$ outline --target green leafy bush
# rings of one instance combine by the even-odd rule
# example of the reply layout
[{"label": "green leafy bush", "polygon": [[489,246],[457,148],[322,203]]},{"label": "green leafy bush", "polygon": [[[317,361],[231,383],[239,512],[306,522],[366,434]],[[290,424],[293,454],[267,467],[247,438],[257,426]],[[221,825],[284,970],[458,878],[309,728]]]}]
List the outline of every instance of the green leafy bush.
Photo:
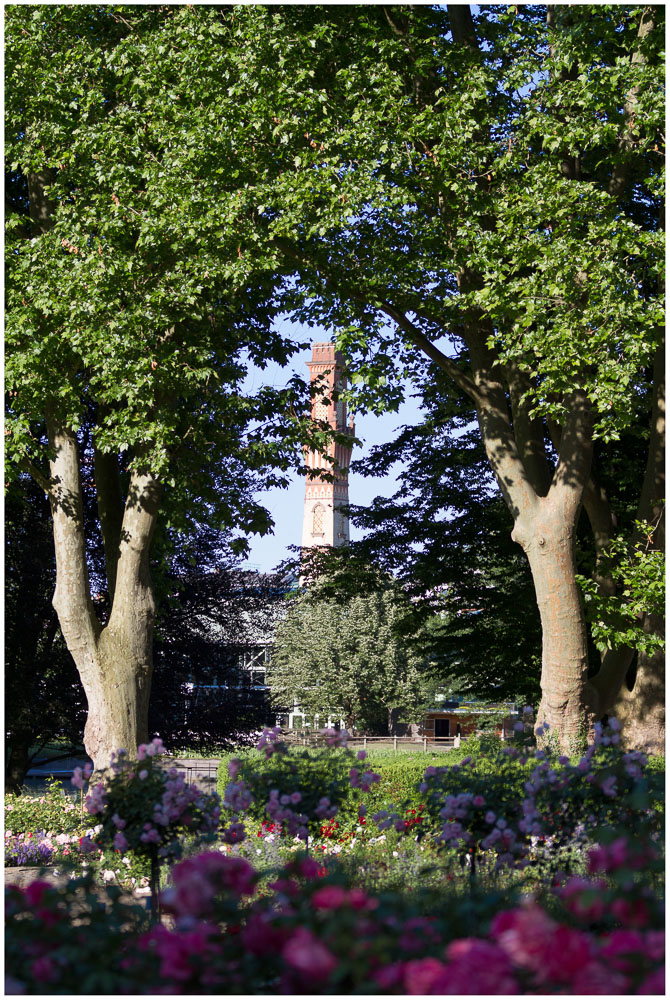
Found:
[{"label": "green leafy bush", "polygon": [[80,833],[91,824],[88,814],[83,811],[81,803],[71,795],[67,794],[58,780],[52,779],[44,793],[39,795],[21,795],[9,794],[5,795],[5,827],[14,834],[21,834],[41,830],[57,834],[66,833]]}]

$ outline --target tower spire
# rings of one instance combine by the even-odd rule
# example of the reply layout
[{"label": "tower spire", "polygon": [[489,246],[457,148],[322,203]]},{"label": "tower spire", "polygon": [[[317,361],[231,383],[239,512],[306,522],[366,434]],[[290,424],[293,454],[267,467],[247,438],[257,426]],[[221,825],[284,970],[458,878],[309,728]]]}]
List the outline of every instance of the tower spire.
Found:
[{"label": "tower spire", "polygon": [[[305,457],[307,467],[311,469],[322,469],[335,474],[335,482],[329,482],[319,477],[306,479],[302,540],[302,547],[323,546],[338,547],[349,543],[349,519],[341,510],[348,505],[348,471],[352,447],[331,442],[326,454],[315,451],[307,451]],[[319,378],[324,390],[322,395],[314,396],[312,404],[312,419],[326,421],[333,429],[353,437],[354,433],[353,417],[347,422],[346,403],[342,400],[333,401],[333,390],[345,387],[346,381],[343,375],[343,363],[332,342],[312,343],[312,359],[307,363],[312,384]],[[326,459],[326,455],[336,461],[334,465]]]}]

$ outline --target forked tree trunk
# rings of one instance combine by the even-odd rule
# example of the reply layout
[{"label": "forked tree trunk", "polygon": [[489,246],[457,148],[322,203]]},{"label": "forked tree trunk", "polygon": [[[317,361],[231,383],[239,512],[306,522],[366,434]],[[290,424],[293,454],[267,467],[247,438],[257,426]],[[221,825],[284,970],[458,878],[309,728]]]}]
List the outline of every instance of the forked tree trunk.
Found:
[{"label": "forked tree trunk", "polygon": [[[95,479],[112,611],[104,629],[98,621],[90,596],[77,439],[76,433],[59,418],[56,408],[47,403],[45,415],[51,453],[49,481],[35,466],[28,469],[49,497],[52,513],[57,575],[53,604],[58,616],[63,636],[78,669],[89,707],[83,743],[98,772],[109,767],[111,753],[123,748],[133,755],[139,744],[148,738],[148,705],[152,668],[152,655],[155,606],[149,568],[149,552],[158,512],[160,485],[148,472],[132,468],[125,505],[121,494],[117,455],[95,452]],[[30,214],[34,229],[45,234],[51,227],[56,203],[48,199],[45,189],[54,180],[54,171],[27,174]]]},{"label": "forked tree trunk", "polygon": [[570,752],[580,734],[589,732],[594,721],[586,705],[587,648],[584,612],[575,575],[575,527],[581,504],[584,487],[589,478],[592,453],[592,430],[590,405],[584,392],[577,390],[564,399],[567,413],[554,474],[546,474],[537,433],[512,388],[510,412],[504,387],[482,338],[471,335],[469,344],[473,362],[476,389],[474,395],[482,437],[491,467],[515,521],[512,538],[523,547],[531,568],[542,627],[542,649],[541,700],[537,721],[550,724],[550,739],[557,739],[562,751]]},{"label": "forked tree trunk", "polygon": [[51,479],[49,489],[53,518],[57,579],[53,603],[58,615],[63,635],[77,667],[88,702],[88,713],[84,737],[85,748],[98,772],[109,766],[112,753],[124,748],[132,755],[148,737],[148,705],[152,667],[152,653],[155,606],[149,570],[149,551],[158,509],[159,486],[149,474],[132,471],[120,532],[112,540],[108,533],[104,539],[108,564],[114,566],[111,616],[104,629],[97,620],[90,596],[79,473],[79,462],[76,434],[48,413],[47,424],[53,457],[50,463]]}]

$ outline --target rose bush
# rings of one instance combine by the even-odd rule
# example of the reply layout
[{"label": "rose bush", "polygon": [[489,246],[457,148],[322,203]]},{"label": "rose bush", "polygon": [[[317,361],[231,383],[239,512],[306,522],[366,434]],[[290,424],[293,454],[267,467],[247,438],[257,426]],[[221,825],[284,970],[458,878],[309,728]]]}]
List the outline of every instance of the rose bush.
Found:
[{"label": "rose bush", "polygon": [[[594,829],[630,822],[633,816],[649,825],[649,836],[657,836],[660,831],[659,817],[652,808],[645,772],[647,760],[643,754],[623,752],[619,743],[619,724],[614,718],[604,727],[596,725],[594,742],[577,762],[551,752],[550,745],[544,750],[533,747],[530,723],[517,723],[515,741],[492,751],[487,758],[468,756],[454,766],[428,766],[418,790],[425,797],[426,809],[418,835],[455,849],[474,877],[480,860],[494,857],[496,868],[541,865],[551,871],[571,865],[569,854],[582,852],[591,841]],[[381,829],[406,830],[402,815],[381,811],[373,816]],[[535,735],[546,736],[545,726]]]},{"label": "rose bush", "polygon": [[307,844],[312,838],[320,836],[322,827],[342,812],[358,821],[365,813],[365,806],[361,799],[379,779],[379,775],[362,764],[366,757],[365,751],[354,752],[347,749],[348,733],[332,729],[320,730],[326,746],[322,748],[292,751],[282,739],[279,727],[264,730],[256,749],[263,750],[266,759],[263,768],[255,767],[253,759],[233,759],[226,765],[230,781],[224,792],[223,805],[234,816],[224,838],[231,843],[238,841],[246,834],[241,820],[244,814],[260,823],[271,821],[278,835],[297,838]]},{"label": "rose bush", "polygon": [[[217,830],[221,812],[218,795],[204,793],[195,785],[186,785],[183,773],[174,767],[166,770],[160,765],[159,756],[165,752],[160,738],[150,743],[139,747],[137,760],[131,760],[123,749],[113,756],[110,767],[113,775],[89,788],[84,807],[90,815],[97,817],[100,829],[94,841],[89,838],[91,847],[112,848],[120,852],[130,851],[137,855],[154,856],[164,859],[179,854],[180,838],[183,834],[202,835],[212,834]],[[76,768],[72,781],[79,788],[85,778]]]},{"label": "rose bush", "polygon": [[[590,877],[558,887],[550,900],[511,900],[491,918],[464,900],[443,898],[443,905],[426,913],[421,897],[408,892],[373,895],[350,883],[335,864],[326,876],[317,860],[299,856],[279,871],[268,892],[257,893],[258,875],[248,861],[216,851],[196,855],[177,864],[162,902],[173,923],[148,928],[143,911],[122,904],[118,890],[106,890],[106,915],[86,883],[60,892],[38,881],[23,891],[11,887],[7,894],[7,992],[180,994],[343,993],[502,995],[547,993],[637,995],[663,993],[662,908],[648,885],[649,858],[644,864],[637,844],[619,831],[589,854]],[[623,914],[635,913],[635,927],[624,925]],[[478,912],[481,925],[463,932]]]}]

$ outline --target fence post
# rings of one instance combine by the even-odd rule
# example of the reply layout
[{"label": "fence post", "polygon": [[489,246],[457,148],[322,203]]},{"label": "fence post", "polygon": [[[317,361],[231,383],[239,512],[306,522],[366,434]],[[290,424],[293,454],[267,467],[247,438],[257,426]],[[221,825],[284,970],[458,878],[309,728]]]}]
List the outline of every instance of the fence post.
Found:
[{"label": "fence post", "polygon": [[428,737],[424,736],[423,741],[423,748],[424,752],[427,752],[427,738]]},{"label": "fence post", "polygon": [[454,748],[460,748],[461,739],[459,734],[454,739]]},{"label": "fence post", "polygon": [[363,738],[363,749],[366,750],[367,744],[367,738],[365,735]]},{"label": "fence post", "polygon": [[397,751],[397,737],[394,737],[394,751]]}]

